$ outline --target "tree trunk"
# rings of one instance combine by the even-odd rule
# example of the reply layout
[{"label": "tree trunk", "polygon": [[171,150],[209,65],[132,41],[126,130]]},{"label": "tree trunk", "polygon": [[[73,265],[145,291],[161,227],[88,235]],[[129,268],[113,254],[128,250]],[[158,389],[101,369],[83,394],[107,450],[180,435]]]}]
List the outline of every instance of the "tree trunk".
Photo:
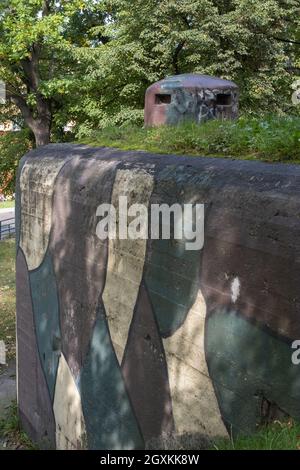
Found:
[{"label": "tree trunk", "polygon": [[40,134],[34,134],[35,136],[36,147],[37,147],[49,144],[50,142],[50,134],[48,133],[43,133],[45,134],[38,133]]},{"label": "tree trunk", "polygon": [[50,127],[51,126],[46,123],[39,123],[33,122],[30,126],[28,122],[28,125],[31,129],[34,135],[35,139],[36,147],[46,145],[50,143]]},{"label": "tree trunk", "polygon": [[11,94],[10,97],[13,102],[18,106],[27,125],[33,133],[35,138],[35,142],[37,147],[44,145],[50,144],[51,126],[52,117],[49,103],[45,100],[39,98],[38,103],[37,110],[40,117],[34,118],[32,111],[27,104],[24,98],[20,96]]},{"label": "tree trunk", "polygon": [[[21,93],[11,93],[11,99],[19,108],[27,125],[33,133],[35,138],[36,147],[46,145],[50,143],[51,127],[52,121],[51,100],[50,100],[43,96],[39,90],[40,78],[39,67],[40,45],[36,43],[34,43],[31,48],[31,52],[30,56],[21,60],[22,69],[24,74],[23,81],[27,89],[27,95],[30,93],[34,94],[36,101],[36,105],[34,109],[28,103],[25,96]],[[49,2],[45,0],[43,4],[43,8],[44,14],[47,14],[49,7]]]}]

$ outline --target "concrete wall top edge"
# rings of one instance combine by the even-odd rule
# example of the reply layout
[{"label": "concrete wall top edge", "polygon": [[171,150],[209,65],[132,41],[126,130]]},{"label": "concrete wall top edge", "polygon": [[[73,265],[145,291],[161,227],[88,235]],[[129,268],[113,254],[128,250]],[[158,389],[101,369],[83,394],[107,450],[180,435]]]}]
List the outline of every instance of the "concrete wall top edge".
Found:
[{"label": "concrete wall top edge", "polygon": [[61,158],[63,153],[67,160],[70,156],[90,157],[108,159],[120,159],[120,161],[126,158],[140,163],[147,156],[150,163],[154,163],[158,160],[163,160],[164,166],[172,164],[183,164],[197,168],[210,169],[226,169],[234,171],[250,171],[254,174],[258,172],[269,174],[300,177],[300,165],[296,164],[259,162],[252,161],[218,157],[196,156],[187,156],[175,154],[157,154],[144,151],[124,151],[117,148],[109,147],[93,147],[83,144],[60,144],[51,144],[31,150],[21,158],[26,159],[29,157],[54,157]]},{"label": "concrete wall top edge", "polygon": [[275,190],[277,192],[300,194],[300,166],[296,164],[274,163],[259,162],[211,157],[171,155],[149,153],[142,151],[123,151],[115,148],[105,147],[91,147],[86,145],[74,144],[51,144],[41,148],[35,149],[24,155],[21,161],[21,165],[29,158],[56,158],[68,160],[78,157],[81,159],[90,158],[117,162],[122,166],[124,165],[129,168],[140,167],[151,169],[156,173],[167,167],[177,168],[178,172],[186,174],[185,180],[186,184],[190,179],[191,174],[201,171],[208,172],[213,179],[221,179],[229,186],[232,182],[238,186],[245,182],[256,190]]}]

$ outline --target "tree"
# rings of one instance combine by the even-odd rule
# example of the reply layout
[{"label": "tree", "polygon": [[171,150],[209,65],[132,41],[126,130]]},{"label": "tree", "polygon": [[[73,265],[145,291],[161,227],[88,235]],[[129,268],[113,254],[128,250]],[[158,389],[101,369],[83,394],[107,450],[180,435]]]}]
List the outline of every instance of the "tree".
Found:
[{"label": "tree", "polygon": [[131,2],[124,0],[115,0],[116,12],[113,23],[109,23],[106,27],[111,39],[94,58],[92,63],[86,63],[91,86],[89,90],[87,85],[85,98],[89,104],[83,130],[86,131],[92,125],[104,126],[108,123],[117,124],[142,121],[145,88],[152,83],[168,75],[191,72],[196,72],[219,76],[234,80],[241,86],[241,105],[244,111],[253,113],[271,111],[293,111],[291,101],[291,85],[295,78],[299,64],[299,46],[297,36],[299,32],[300,4],[299,0],[265,0],[261,2],[254,0],[135,0]]},{"label": "tree", "polygon": [[53,140],[65,140],[64,125],[71,120],[75,122],[77,134],[85,134],[96,128],[127,123],[142,123],[145,89],[153,82],[171,74],[198,72],[235,80],[241,88],[241,106],[243,110],[252,113],[269,111],[296,112],[291,102],[292,84],[300,73],[299,51],[300,35],[300,0],[201,0],[0,0],[0,78],[6,82],[9,102],[6,110],[18,110],[22,116],[16,118],[32,130],[37,146]]},{"label": "tree", "polygon": [[[6,84],[8,101],[14,104],[20,111],[25,123],[34,134],[36,146],[44,145],[50,142],[51,132],[55,123],[55,117],[64,107],[64,102],[75,87],[78,87],[82,70],[73,53],[76,47],[96,45],[107,39],[99,34],[93,36],[92,29],[94,25],[98,27],[105,22],[105,13],[102,2],[89,0],[29,0],[2,0],[0,6],[0,77]],[[57,119],[58,124],[63,124]]]}]

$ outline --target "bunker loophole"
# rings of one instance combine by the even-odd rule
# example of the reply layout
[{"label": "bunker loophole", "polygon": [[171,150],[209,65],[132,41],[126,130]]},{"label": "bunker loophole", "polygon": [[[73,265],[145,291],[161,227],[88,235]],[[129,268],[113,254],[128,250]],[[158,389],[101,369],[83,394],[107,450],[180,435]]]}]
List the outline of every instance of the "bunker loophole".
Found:
[{"label": "bunker loophole", "polygon": [[169,94],[156,94],[155,97],[155,104],[170,104],[171,102],[171,95]]},{"label": "bunker loophole", "polygon": [[216,99],[216,104],[219,105],[223,106],[227,106],[231,105],[231,95],[229,94],[217,94]]}]

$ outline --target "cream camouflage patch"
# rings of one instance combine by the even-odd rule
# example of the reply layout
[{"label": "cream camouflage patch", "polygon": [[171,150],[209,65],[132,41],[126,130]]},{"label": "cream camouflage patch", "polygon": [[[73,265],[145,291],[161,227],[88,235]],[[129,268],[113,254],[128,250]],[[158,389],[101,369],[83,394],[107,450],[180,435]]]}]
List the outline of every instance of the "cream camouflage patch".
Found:
[{"label": "cream camouflage patch", "polygon": [[[142,239],[136,240],[127,239],[123,240],[117,238],[109,241],[107,272],[106,282],[103,294],[103,300],[107,316],[111,336],[119,362],[121,363],[128,335],[129,328],[131,321],[139,290],[142,277],[145,257],[147,240]],[[145,171],[118,170],[115,179],[111,204],[118,208],[119,196],[126,196],[128,201],[128,206],[137,202],[148,207],[154,184],[154,180],[152,176]]]},{"label": "cream camouflage patch", "polygon": [[56,446],[57,450],[85,449],[87,440],[85,425],[80,395],[68,365],[62,353],[59,360],[53,407],[56,425]]},{"label": "cream camouflage patch", "polygon": [[205,330],[206,304],[200,290],[195,302],[190,310],[184,323],[173,335],[163,341],[166,357],[172,399],[173,413],[175,424],[176,434],[202,432],[212,437],[221,436],[227,436],[227,432],[223,423],[212,383],[208,371],[205,354],[205,346],[204,342]]},{"label": "cream camouflage patch", "polygon": [[55,180],[66,160],[62,158],[53,159],[44,157],[42,161],[37,158],[29,158],[23,166],[20,178],[21,204],[21,217],[20,246],[24,252],[29,270],[37,269],[42,261],[47,250],[52,220],[52,198]]}]

